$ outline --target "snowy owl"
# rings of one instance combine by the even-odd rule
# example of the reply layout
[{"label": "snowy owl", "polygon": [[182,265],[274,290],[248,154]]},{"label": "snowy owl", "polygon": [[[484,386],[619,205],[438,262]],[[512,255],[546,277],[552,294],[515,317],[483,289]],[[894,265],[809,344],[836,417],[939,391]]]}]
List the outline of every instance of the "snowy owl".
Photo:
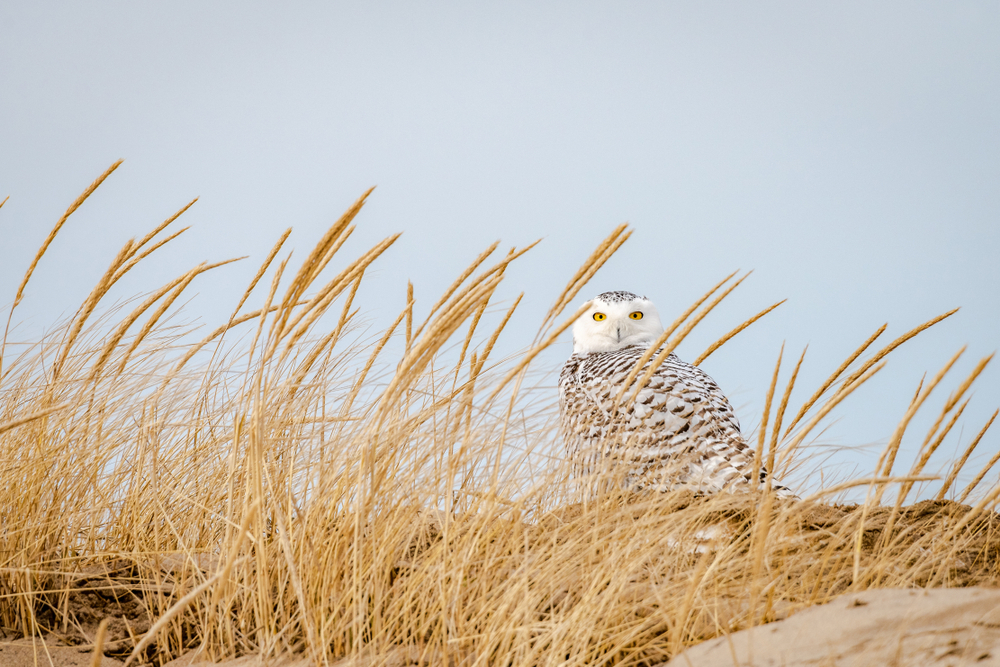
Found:
[{"label": "snowy owl", "polygon": [[[561,430],[577,476],[603,471],[619,478],[628,487],[658,490],[689,489],[702,493],[750,491],[755,454],[743,438],[733,409],[716,383],[705,372],[670,353],[651,377],[647,385],[631,400],[634,388],[652,362],[648,361],[619,402],[619,395],[631,370],[664,331],[657,310],[648,299],[621,290],[598,294],[575,323],[573,330],[574,351],[561,370],[559,381]],[[774,485],[780,496],[793,496],[786,488]],[[762,469],[761,482],[767,473]]]}]

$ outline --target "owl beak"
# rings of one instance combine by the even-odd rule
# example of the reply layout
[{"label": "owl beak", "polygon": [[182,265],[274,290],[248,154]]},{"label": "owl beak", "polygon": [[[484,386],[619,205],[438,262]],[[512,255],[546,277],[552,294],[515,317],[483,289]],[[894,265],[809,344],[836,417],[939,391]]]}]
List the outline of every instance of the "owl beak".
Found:
[{"label": "owl beak", "polygon": [[617,329],[616,330],[617,342],[621,343],[621,333],[620,326],[615,328]]}]

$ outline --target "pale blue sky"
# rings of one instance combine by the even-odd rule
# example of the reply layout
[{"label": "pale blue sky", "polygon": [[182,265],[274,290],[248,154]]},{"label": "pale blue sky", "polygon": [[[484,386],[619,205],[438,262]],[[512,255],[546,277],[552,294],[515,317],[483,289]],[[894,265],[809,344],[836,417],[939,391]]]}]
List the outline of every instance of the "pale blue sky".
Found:
[{"label": "pale blue sky", "polygon": [[[300,254],[368,186],[379,185],[360,219],[354,252],[397,230],[406,234],[378,265],[364,295],[374,319],[401,309],[408,278],[425,310],[474,255],[497,238],[511,245],[545,239],[511,274],[503,296],[529,291],[505,343],[511,351],[531,340],[541,315],[591,248],[619,222],[630,221],[636,233],[586,292],[625,288],[651,297],[667,319],[736,267],[756,272],[681,351],[689,360],[730,326],[781,297],[790,301],[704,365],[731,395],[748,430],[755,426],[774,360],[783,339],[794,354],[810,344],[801,382],[811,391],[859,342],[888,320],[887,339],[956,305],[963,311],[902,350],[880,379],[848,402],[827,440],[851,447],[884,439],[902,414],[922,373],[935,370],[964,343],[970,352],[930,408],[934,409],[974,362],[998,347],[1000,217],[1000,6],[993,2],[381,3],[7,3],[0,8],[0,196],[12,195],[0,215],[0,301],[8,304],[32,254],[69,202],[117,157],[127,161],[71,221],[43,262],[18,317],[27,336],[73,311],[125,239],[141,234],[195,196],[202,198],[185,217],[193,230],[132,277],[119,296],[145,291],[200,261],[249,254],[252,260],[199,279],[191,312],[212,321],[229,310],[278,234],[289,225]],[[968,411],[963,436],[948,443],[941,461],[975,432],[1000,402],[1000,374],[988,368]],[[873,455],[843,451],[837,461],[867,471]],[[980,446],[985,455],[1000,447],[1000,430]]]}]

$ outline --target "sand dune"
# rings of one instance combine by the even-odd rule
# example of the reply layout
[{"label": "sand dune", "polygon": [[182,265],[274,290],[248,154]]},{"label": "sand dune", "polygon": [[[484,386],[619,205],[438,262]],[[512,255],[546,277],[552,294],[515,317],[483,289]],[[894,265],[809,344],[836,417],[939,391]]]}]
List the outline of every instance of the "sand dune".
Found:
[{"label": "sand dune", "polygon": [[843,595],[826,604],[805,610],[785,620],[742,631],[696,645],[667,663],[668,667],[802,667],[921,666],[1000,665],[1000,590],[980,588],[960,589],[890,589]]}]

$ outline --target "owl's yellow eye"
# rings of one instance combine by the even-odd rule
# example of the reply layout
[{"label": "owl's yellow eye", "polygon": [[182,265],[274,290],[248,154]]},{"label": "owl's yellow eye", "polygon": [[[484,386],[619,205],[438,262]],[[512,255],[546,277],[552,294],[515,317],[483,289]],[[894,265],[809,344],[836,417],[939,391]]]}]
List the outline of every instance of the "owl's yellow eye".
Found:
[{"label": "owl's yellow eye", "polygon": [[602,321],[606,319],[607,315],[603,313],[599,312],[595,313],[594,312],[593,319],[596,321]]},{"label": "owl's yellow eye", "polygon": [[640,311],[637,311],[630,313],[629,317],[634,320],[641,320],[643,317],[643,313]]}]

